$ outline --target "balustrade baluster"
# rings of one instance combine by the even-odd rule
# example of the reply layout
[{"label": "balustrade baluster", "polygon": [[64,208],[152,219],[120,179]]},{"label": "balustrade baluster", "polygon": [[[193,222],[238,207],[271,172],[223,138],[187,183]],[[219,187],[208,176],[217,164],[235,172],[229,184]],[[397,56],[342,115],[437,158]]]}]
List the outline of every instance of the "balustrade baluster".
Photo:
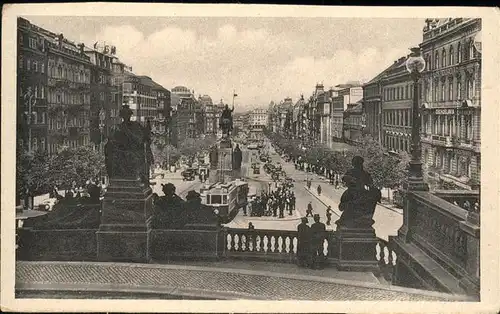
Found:
[{"label": "balustrade baluster", "polygon": [[266,252],[267,254],[270,249],[270,239],[268,235],[266,235],[268,234],[264,235],[264,246],[263,246],[265,254]]},{"label": "balustrade baluster", "polygon": [[241,250],[239,250],[240,244],[240,239],[239,234],[235,234],[234,239],[235,241],[234,250],[238,252],[239,251]]},{"label": "balustrade baluster", "polygon": [[297,254],[298,241],[298,237],[293,237],[293,253],[296,254]]},{"label": "balustrade baluster", "polygon": [[240,251],[245,252],[243,251],[247,251],[247,236],[243,234],[242,234],[240,238],[241,239],[240,243],[241,241]]},{"label": "balustrade baluster", "polygon": [[325,239],[323,242],[323,254],[324,256],[328,256],[328,240]]},{"label": "balustrade baluster", "polygon": [[268,243],[268,248],[269,248],[268,252],[270,252],[274,253],[276,249],[276,240],[274,235],[271,235]]},{"label": "balustrade baluster", "polygon": [[283,246],[283,237],[281,236],[276,236],[276,247],[277,247],[276,249],[277,253],[282,253],[284,251]]},{"label": "balustrade baluster", "polygon": [[259,235],[258,238],[257,247],[257,251],[259,252],[263,252],[264,250],[264,241],[263,236]]},{"label": "balustrade baluster", "polygon": [[291,241],[290,236],[286,236],[284,240],[284,253],[289,254],[290,252],[290,245]]}]

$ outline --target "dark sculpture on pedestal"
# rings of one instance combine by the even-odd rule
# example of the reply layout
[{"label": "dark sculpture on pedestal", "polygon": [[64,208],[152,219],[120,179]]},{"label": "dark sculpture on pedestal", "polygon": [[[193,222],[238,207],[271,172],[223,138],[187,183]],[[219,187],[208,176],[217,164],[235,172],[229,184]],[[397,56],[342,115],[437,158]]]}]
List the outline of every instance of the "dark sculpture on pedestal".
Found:
[{"label": "dark sculpture on pedestal", "polygon": [[229,138],[230,134],[233,129],[233,121],[232,114],[234,110],[234,107],[230,110],[227,104],[222,112],[219,125],[222,130],[223,134],[223,136]]},{"label": "dark sculpture on pedestal", "polygon": [[233,170],[239,170],[241,169],[242,159],[242,152],[237,143],[236,147],[233,152]]},{"label": "dark sculpture on pedestal", "polygon": [[339,208],[342,213],[341,217],[336,223],[339,227],[356,228],[369,228],[374,224],[373,216],[377,202],[381,200],[381,191],[373,185],[371,175],[363,169],[363,158],[359,156],[355,156],[352,161],[353,168],[347,171],[342,179],[346,184],[348,188],[341,197]]},{"label": "dark sculpture on pedestal", "polygon": [[142,126],[139,122],[131,121],[132,111],[128,105],[124,105],[120,111],[120,115],[123,121],[113,132],[105,146],[105,160],[108,176],[111,178],[135,179],[140,178],[142,182],[149,185],[149,167],[152,162],[152,155],[150,145],[150,130],[146,127]]}]

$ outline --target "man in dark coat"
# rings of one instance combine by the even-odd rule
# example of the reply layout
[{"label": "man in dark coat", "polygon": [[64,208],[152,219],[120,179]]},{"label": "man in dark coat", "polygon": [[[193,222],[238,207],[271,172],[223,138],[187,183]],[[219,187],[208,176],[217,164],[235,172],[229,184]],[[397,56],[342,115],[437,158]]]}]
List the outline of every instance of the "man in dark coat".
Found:
[{"label": "man in dark coat", "polygon": [[323,251],[324,247],[323,248],[325,238],[326,228],[325,224],[321,223],[319,214],[314,214],[314,222],[311,227],[311,236],[312,258],[312,263],[313,261],[312,267],[321,269],[323,267],[324,255]]},{"label": "man in dark coat", "polygon": [[311,232],[310,228],[307,224],[309,220],[305,217],[303,217],[300,223],[297,228],[298,233],[297,256],[298,263],[299,267],[310,267],[310,258]]},{"label": "man in dark coat", "polygon": [[311,202],[309,202],[307,206],[306,215],[307,218],[310,214],[311,217],[313,217],[313,212],[312,214],[313,208]]}]

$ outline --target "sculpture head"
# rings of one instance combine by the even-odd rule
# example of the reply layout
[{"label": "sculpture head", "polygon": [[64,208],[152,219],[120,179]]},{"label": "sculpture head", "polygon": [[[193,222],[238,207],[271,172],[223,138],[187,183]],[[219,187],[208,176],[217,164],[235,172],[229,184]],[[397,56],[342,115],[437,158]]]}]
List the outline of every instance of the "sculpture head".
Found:
[{"label": "sculpture head", "polygon": [[133,114],[133,112],[128,105],[123,105],[121,110],[119,114],[122,119],[126,122],[130,121],[131,117]]},{"label": "sculpture head", "polygon": [[353,168],[358,169],[363,169],[363,167],[364,159],[360,156],[354,156],[352,160],[352,164]]},{"label": "sculpture head", "polygon": [[308,222],[308,218],[306,217],[302,217],[301,220],[302,223],[307,224]]},{"label": "sculpture head", "polygon": [[225,106],[225,110],[229,110],[229,108],[227,104]]},{"label": "sculpture head", "polygon": [[166,197],[167,196],[173,196],[175,194],[176,190],[175,185],[171,184],[173,183],[168,183],[163,185],[162,186],[162,190]]}]

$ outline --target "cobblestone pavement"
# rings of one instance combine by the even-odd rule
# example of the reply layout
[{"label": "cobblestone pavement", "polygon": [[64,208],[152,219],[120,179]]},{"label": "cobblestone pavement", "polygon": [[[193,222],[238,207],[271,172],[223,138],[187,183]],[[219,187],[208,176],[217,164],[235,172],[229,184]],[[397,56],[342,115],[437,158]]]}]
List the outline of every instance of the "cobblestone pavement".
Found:
[{"label": "cobblestone pavement", "polygon": [[223,269],[174,265],[123,264],[105,263],[35,262],[16,262],[16,287],[18,292],[32,289],[36,287],[42,291],[44,286],[48,289],[64,291],[65,287],[69,287],[73,290],[79,287],[88,294],[93,287],[109,287],[115,292],[121,290],[132,291],[131,295],[133,298],[133,289],[150,288],[172,294],[172,287],[178,291],[190,291],[200,295],[215,295],[226,296],[220,298],[287,300],[345,300],[432,301],[454,301],[458,297],[427,292],[416,292],[410,289],[403,291],[399,288],[390,288],[372,284],[350,282],[343,280],[327,279],[317,276],[300,276],[247,270]]}]

